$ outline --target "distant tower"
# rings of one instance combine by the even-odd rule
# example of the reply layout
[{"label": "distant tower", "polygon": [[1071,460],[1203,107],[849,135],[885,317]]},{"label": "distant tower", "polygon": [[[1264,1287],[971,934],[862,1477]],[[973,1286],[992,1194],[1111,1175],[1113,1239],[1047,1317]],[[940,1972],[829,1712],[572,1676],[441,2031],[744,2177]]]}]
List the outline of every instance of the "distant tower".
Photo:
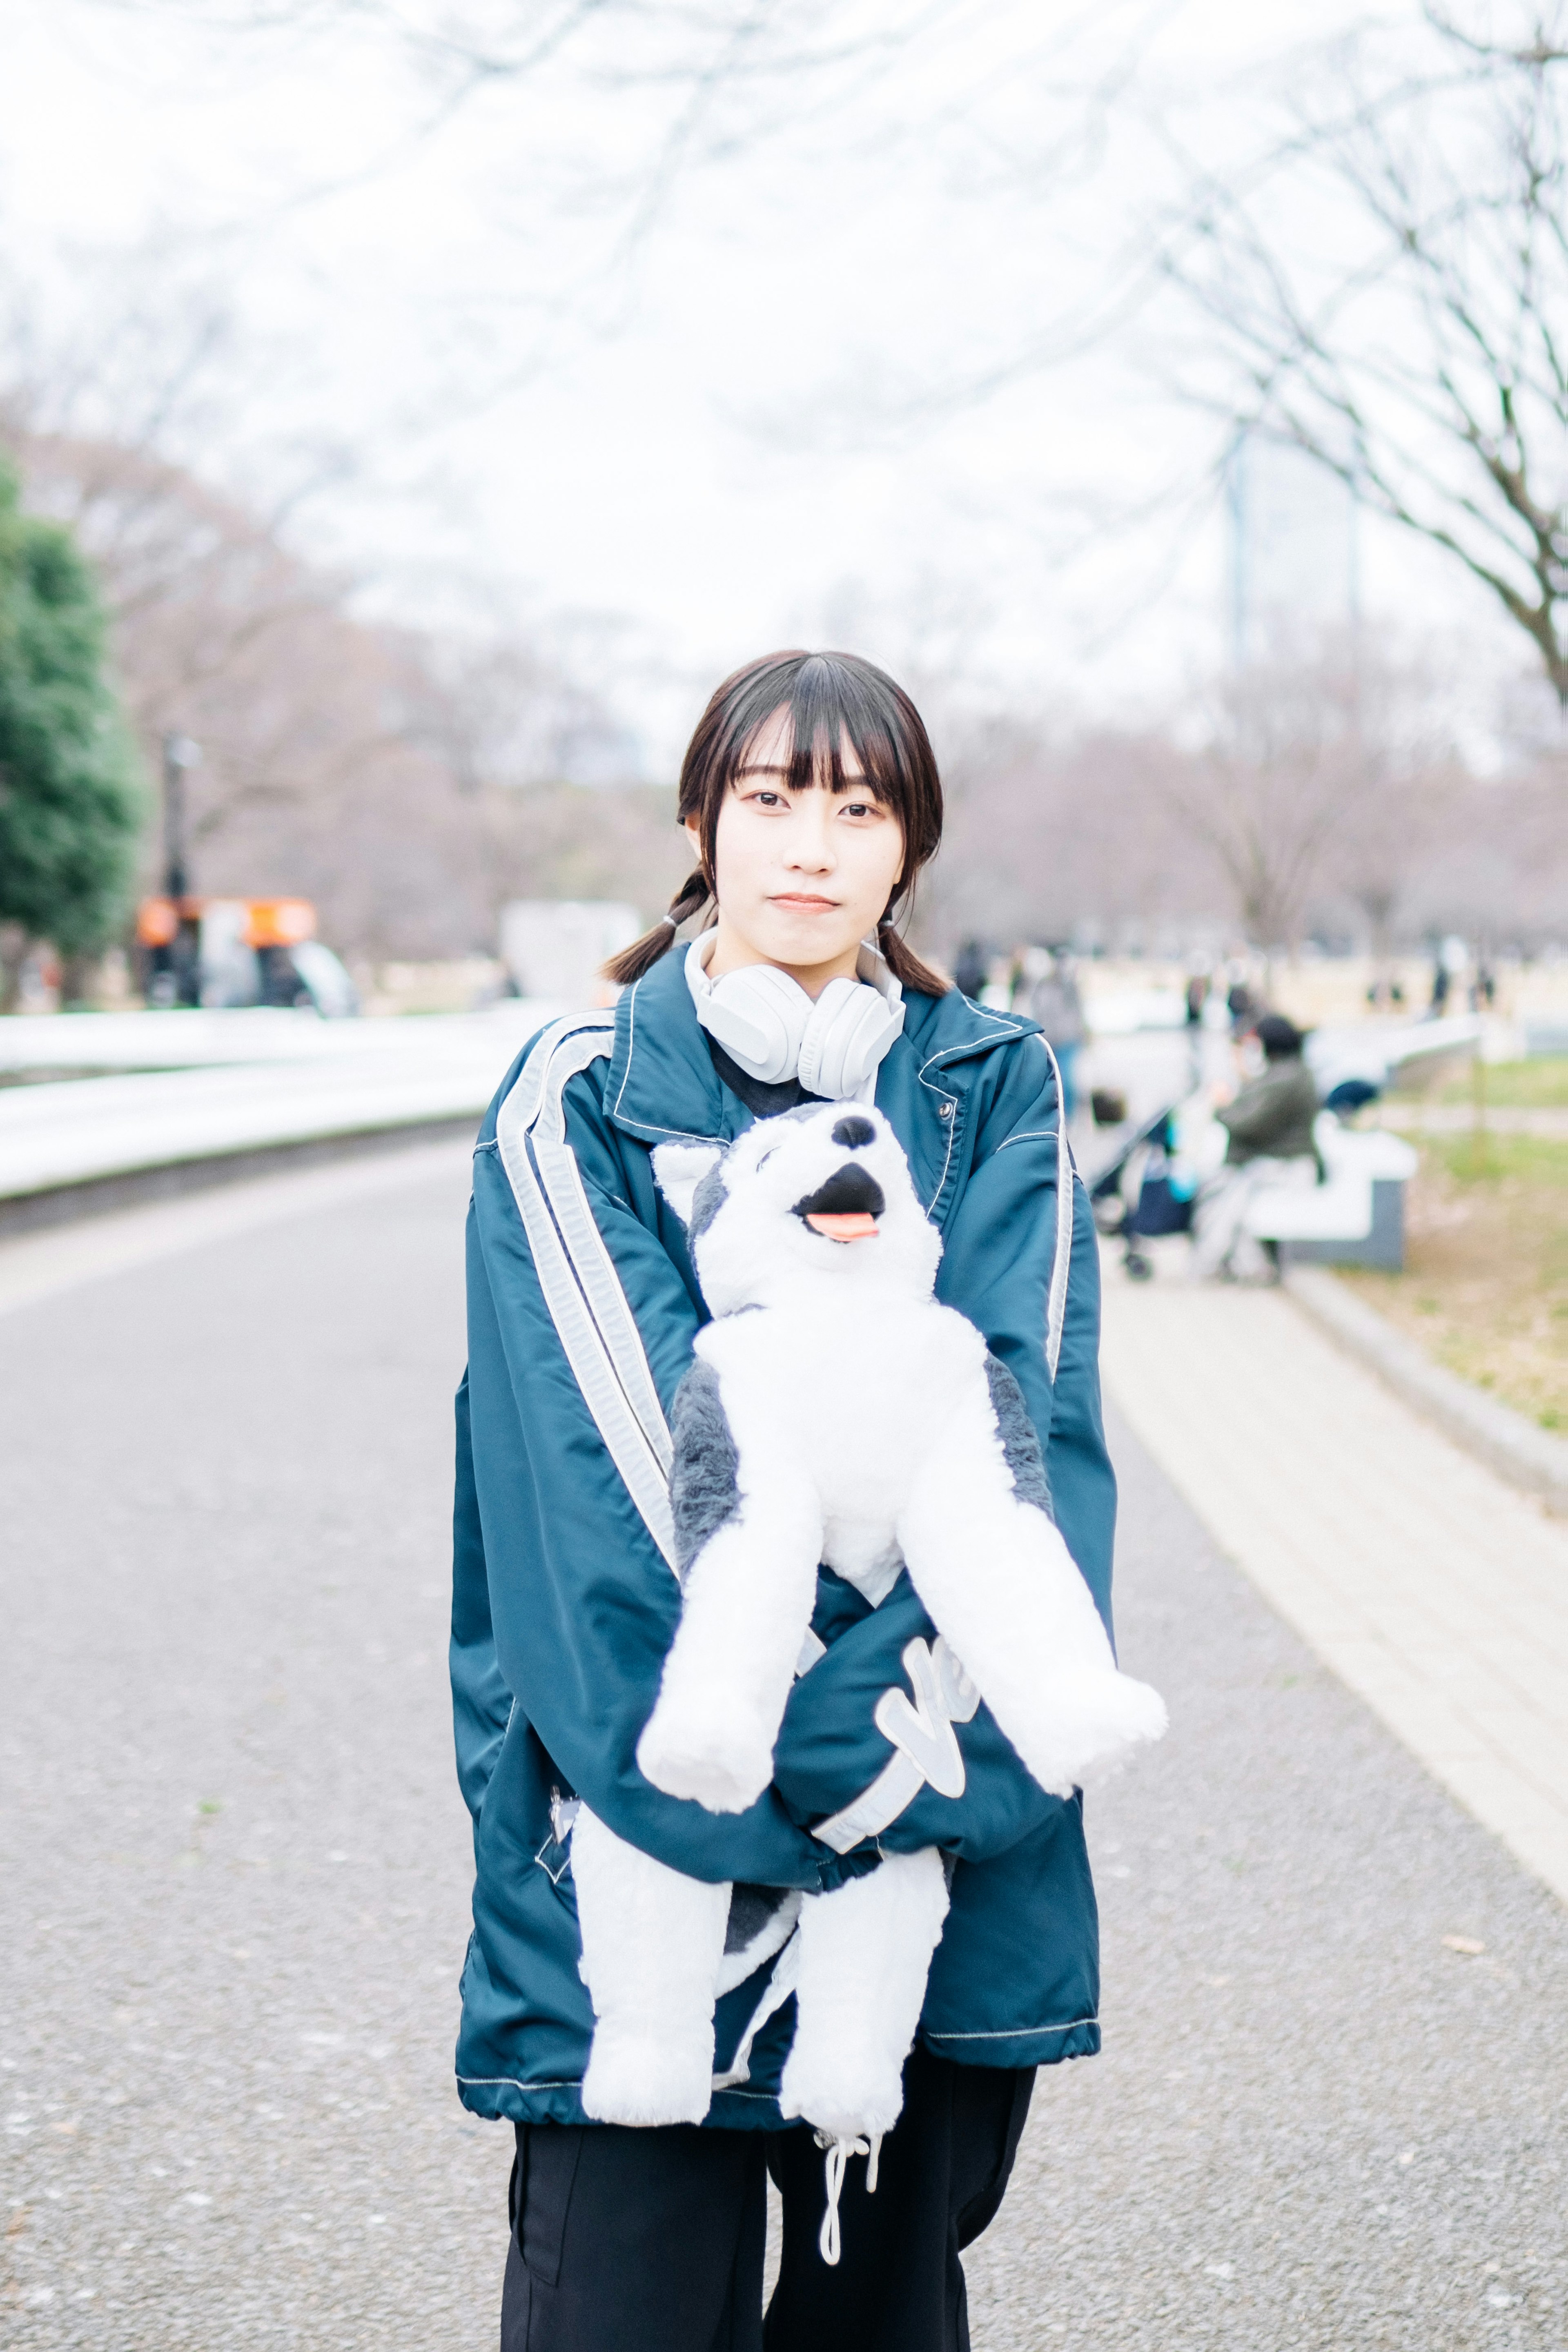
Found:
[{"label": "distant tower", "polygon": [[1238,668],[1297,635],[1353,630],[1360,616],[1355,499],[1352,488],[1300,449],[1252,430],[1237,436],[1225,470],[1228,534],[1228,632],[1232,662]]}]

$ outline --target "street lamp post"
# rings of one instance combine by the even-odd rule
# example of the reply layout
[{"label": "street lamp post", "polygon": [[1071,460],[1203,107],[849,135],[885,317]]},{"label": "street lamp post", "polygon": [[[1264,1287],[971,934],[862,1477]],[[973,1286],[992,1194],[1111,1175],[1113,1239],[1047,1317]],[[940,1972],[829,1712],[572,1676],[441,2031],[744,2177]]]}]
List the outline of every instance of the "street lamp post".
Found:
[{"label": "street lamp post", "polygon": [[186,814],[184,780],[187,772],[200,763],[201,747],[188,736],[176,731],[165,732],[163,740],[164,844],[165,864],[164,887],[167,895],[177,902],[188,895],[189,877],[186,846]]},{"label": "street lamp post", "polygon": [[200,916],[186,904],[190,889],[185,775],[201,762],[201,746],[185,734],[169,730],[163,738],[164,848],[164,889],[175,910],[177,922],[168,956],[174,1003],[192,1006],[200,1003]]}]

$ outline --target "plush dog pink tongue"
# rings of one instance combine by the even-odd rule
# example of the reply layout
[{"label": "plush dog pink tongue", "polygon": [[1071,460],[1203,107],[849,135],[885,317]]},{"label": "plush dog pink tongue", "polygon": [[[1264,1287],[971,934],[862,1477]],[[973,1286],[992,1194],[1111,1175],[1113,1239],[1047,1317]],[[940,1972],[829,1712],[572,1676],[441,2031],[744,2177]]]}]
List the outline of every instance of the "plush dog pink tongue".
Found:
[{"label": "plush dog pink tongue", "polygon": [[814,1230],[837,1242],[846,1243],[877,1236],[879,1230],[876,1218],[868,1212],[837,1213],[816,1213],[807,1214],[805,1221]]},{"label": "plush dog pink tongue", "polygon": [[[860,1162],[847,1162],[836,1170],[813,1192],[794,1203],[794,1213],[814,1231],[840,1244],[876,1236],[878,1218],[886,1208],[885,1195],[872,1173]],[[846,1118],[835,1131],[836,1139],[858,1144],[859,1135],[845,1133],[853,1124]],[[867,1140],[875,1135],[868,1121],[855,1120],[855,1129],[864,1127]]]}]

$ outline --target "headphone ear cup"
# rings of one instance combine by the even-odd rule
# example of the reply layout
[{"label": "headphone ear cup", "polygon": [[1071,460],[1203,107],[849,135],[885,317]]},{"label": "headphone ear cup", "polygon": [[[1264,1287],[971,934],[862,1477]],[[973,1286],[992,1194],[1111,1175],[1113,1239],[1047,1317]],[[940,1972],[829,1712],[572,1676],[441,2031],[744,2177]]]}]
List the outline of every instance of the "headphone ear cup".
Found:
[{"label": "headphone ear cup", "polygon": [[836,1101],[850,1095],[874,1071],[904,1025],[903,1004],[891,1006],[875,989],[844,977],[830,982],[813,1005],[800,1042],[797,1075],[805,1090]]},{"label": "headphone ear cup", "polygon": [[763,1083],[777,1083],[795,1074],[803,1033],[814,1010],[810,999],[794,980],[773,966],[749,966],[710,984],[699,1017],[721,1045]]}]

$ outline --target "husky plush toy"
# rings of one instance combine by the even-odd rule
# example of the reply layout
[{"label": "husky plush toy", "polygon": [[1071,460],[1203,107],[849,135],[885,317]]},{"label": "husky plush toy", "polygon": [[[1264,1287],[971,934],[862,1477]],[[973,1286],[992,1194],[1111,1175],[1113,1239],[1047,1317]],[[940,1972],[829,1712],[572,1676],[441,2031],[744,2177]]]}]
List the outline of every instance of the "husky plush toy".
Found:
[{"label": "husky plush toy", "polygon": [[[1038,1446],[1018,1387],[972,1323],[931,1297],[941,1250],[890,1126],[879,1112],[830,1103],[757,1122],[708,1169],[690,1201],[689,1241],[711,1320],[674,1402],[672,1496],[684,1609],[637,1759],[654,1785],[718,1812],[743,1811],[770,1783],[774,1743],[826,1561],[876,1606],[905,1567],[941,1637],[921,1657],[952,1721],[970,1717],[982,1698],[1038,1784],[1058,1795],[1164,1729],[1164,1708],[1153,1690],[1120,1675],[1091,1596],[1050,1517]],[[623,1843],[584,1809],[574,1831],[574,1866],[586,1976],[598,2023],[581,2097],[591,2116],[633,2125],[701,2119],[711,2098],[714,1998],[723,1978],[732,1890],[688,1879]],[[781,2107],[842,2142],[891,2127],[949,1896],[940,1853],[892,1853],[833,1893],[790,1899],[773,1918],[772,1948],[794,1936],[777,1968],[797,1997],[797,2029],[782,2079]]]}]

